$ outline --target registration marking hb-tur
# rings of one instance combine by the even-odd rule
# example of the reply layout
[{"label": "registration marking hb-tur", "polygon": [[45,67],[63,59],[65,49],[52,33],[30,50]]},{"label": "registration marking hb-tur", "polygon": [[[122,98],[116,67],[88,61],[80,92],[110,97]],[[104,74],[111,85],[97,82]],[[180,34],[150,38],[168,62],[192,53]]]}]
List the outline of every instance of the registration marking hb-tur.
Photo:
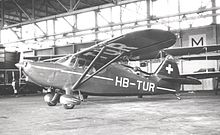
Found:
[{"label": "registration marking hb-tur", "polygon": [[155,85],[156,87],[155,83],[150,82],[148,81],[136,80],[136,82],[131,82],[129,78],[116,76],[115,81],[115,86],[126,88],[130,87],[131,86],[136,86],[137,89],[140,90],[152,92],[156,91],[155,90]]}]

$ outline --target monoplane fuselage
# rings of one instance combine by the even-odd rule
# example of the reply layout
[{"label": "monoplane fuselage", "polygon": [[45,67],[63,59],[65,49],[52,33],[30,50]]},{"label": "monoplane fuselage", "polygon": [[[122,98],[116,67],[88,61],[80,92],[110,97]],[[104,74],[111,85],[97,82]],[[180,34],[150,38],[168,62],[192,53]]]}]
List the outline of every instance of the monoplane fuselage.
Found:
[{"label": "monoplane fuselage", "polygon": [[[154,94],[167,93],[174,92],[179,89],[179,85],[175,85],[175,84],[163,81],[161,78],[155,75],[145,75],[142,73],[136,73],[131,69],[120,64],[116,63],[113,63],[101,72],[94,76],[78,88],[83,93],[90,95],[107,95],[111,96],[115,95],[120,96],[133,95],[137,95],[141,94],[143,95],[150,94]],[[52,87],[64,90],[72,90],[73,86],[86,69],[85,67],[80,67],[76,65],[74,66],[67,66],[57,63],[28,62],[23,68],[25,75],[28,76],[29,81],[31,81],[39,85],[48,87]],[[90,76],[90,72],[86,77]]]}]

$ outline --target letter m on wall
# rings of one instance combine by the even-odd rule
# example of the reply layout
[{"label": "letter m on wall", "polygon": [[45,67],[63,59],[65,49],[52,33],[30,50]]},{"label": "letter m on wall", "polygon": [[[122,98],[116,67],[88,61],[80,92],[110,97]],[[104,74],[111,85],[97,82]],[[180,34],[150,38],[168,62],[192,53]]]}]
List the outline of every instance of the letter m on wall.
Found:
[{"label": "letter m on wall", "polygon": [[206,34],[199,34],[197,35],[193,35],[189,36],[189,44],[190,48],[192,46],[201,46],[206,45]]}]

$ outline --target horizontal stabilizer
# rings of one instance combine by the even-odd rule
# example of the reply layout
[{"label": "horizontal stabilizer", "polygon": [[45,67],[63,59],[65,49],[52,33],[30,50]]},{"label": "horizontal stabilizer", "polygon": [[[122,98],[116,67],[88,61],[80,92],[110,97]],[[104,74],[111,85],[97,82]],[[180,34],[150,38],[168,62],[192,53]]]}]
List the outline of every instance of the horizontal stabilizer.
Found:
[{"label": "horizontal stabilizer", "polygon": [[166,78],[162,78],[162,80],[163,80],[175,83],[184,84],[198,84],[198,85],[202,83],[197,79],[192,77],[180,78],[164,77]]}]

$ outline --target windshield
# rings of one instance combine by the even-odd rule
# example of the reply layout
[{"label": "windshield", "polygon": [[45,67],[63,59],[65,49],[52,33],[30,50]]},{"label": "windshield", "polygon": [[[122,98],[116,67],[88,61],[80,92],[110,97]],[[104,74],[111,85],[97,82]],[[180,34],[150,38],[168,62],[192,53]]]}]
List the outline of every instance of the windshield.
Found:
[{"label": "windshield", "polygon": [[81,59],[77,57],[71,55],[69,56],[64,57],[57,61],[57,63],[59,63],[63,65],[77,67],[82,68],[80,67],[85,67],[86,65],[86,61],[83,59]]}]

